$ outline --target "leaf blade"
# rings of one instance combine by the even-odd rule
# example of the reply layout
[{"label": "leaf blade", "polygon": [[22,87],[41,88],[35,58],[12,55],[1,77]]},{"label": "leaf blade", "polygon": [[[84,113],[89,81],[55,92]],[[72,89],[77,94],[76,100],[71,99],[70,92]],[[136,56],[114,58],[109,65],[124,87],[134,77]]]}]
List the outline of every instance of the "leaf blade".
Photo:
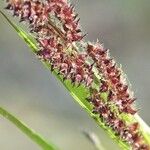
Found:
[{"label": "leaf blade", "polygon": [[3,108],[1,106],[0,109],[0,115],[2,116],[11,122],[19,129],[31,139],[36,143],[44,150],[58,150],[55,145],[49,142],[48,142],[33,130],[30,128],[16,117]]}]

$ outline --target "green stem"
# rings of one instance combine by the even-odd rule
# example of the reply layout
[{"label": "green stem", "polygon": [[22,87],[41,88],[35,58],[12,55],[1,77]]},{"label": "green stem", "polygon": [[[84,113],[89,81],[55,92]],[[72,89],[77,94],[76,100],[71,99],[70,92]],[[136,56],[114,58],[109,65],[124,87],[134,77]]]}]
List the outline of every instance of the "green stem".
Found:
[{"label": "green stem", "polygon": [[31,129],[29,127],[19,120],[14,116],[3,108],[1,106],[0,108],[0,115],[2,116],[11,122],[25,134],[30,138],[44,150],[59,150],[54,145],[48,142],[44,139],[41,136]]}]

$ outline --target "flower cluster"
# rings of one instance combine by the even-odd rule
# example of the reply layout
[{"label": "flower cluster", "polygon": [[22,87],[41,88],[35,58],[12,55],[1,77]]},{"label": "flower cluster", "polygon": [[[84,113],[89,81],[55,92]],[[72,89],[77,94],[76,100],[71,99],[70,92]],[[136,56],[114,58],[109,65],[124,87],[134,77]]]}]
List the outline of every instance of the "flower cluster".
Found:
[{"label": "flower cluster", "polygon": [[[62,45],[58,44],[57,47],[56,46],[53,50],[52,47],[48,51],[47,49],[39,51],[38,54],[41,58],[47,61],[51,64],[51,70],[55,69],[59,70],[59,74],[63,75],[63,78],[66,79],[70,79],[72,83],[77,84],[83,84],[88,87],[92,84],[93,79],[93,75],[91,71],[91,67],[90,65],[86,65],[84,62],[83,56],[80,54],[72,54],[71,56],[59,50],[62,48]],[[83,58],[83,62],[82,60]]]},{"label": "flower cluster", "polygon": [[[14,16],[18,16],[20,17],[20,21],[28,21],[33,30],[37,31],[37,29],[40,30],[45,24],[49,24],[50,18],[53,17],[55,23],[56,21],[58,25],[55,25],[60,29],[57,29],[57,31],[59,30],[59,34],[68,42],[78,41],[82,39],[83,37],[82,33],[81,35],[81,30],[78,23],[79,19],[77,18],[77,14],[75,14],[73,10],[73,6],[69,5],[66,0],[47,0],[43,2],[42,2],[38,0],[8,0],[8,4],[6,8],[12,10]],[[58,21],[59,19],[59,23]]]},{"label": "flower cluster", "polygon": [[[149,150],[149,146],[146,145],[143,141],[143,137],[139,133],[139,124],[135,123],[129,124],[120,117],[120,114],[124,113],[133,115],[137,112],[135,111],[132,105],[135,99],[129,89],[128,86],[123,77],[121,69],[117,66],[115,62],[109,55],[108,50],[103,48],[103,46],[97,43],[96,44],[86,43],[80,40],[84,37],[83,36],[79,27],[77,15],[74,12],[73,6],[68,4],[66,0],[47,0],[43,1],[37,0],[7,0],[8,4],[6,8],[13,11],[13,16],[19,16],[21,21],[25,21],[29,23],[30,31],[35,34],[39,49],[37,52],[37,56],[45,62],[49,63],[52,71],[56,69],[58,73],[62,75],[64,80],[71,80],[72,84],[76,85],[84,85],[90,92],[90,97],[87,98],[93,107],[93,113],[99,114],[99,116],[107,126],[111,127],[114,132],[123,140],[132,146],[133,150]],[[98,84],[99,89],[93,86],[95,84],[95,67],[100,75],[100,78]],[[107,100],[106,102],[101,95],[101,93],[108,93]],[[111,108],[110,104],[115,105],[119,111],[117,112]],[[79,51],[78,49],[82,49],[84,51]],[[89,59],[93,61],[88,62]]]},{"label": "flower cluster", "polygon": [[91,56],[96,63],[97,67],[101,73],[103,79],[100,86],[100,92],[109,92],[109,100],[113,101],[119,108],[120,112],[130,113],[131,114],[135,114],[136,112],[137,111],[133,109],[131,105],[134,101],[135,99],[129,89],[127,83],[126,83],[120,68],[116,65],[115,61],[109,56],[108,50],[103,48],[103,46],[98,43],[94,45],[90,44],[88,44],[87,49],[89,56]]},{"label": "flower cluster", "polygon": [[[56,69],[58,69],[60,74],[64,75],[64,79],[72,79],[70,80],[74,83],[82,84],[81,83],[85,84],[85,86],[90,86],[93,80],[93,76],[90,70],[91,70],[92,66],[85,64],[85,60],[86,56],[83,54],[74,53],[68,54],[63,50],[68,48],[67,47],[69,41],[70,42],[77,41],[81,39],[80,29],[78,27],[78,19],[76,22],[76,16],[73,11],[73,7],[71,7],[63,0],[50,0],[43,3],[37,0],[36,1],[30,0],[20,1],[22,0],[15,0],[13,1],[9,1],[7,7],[5,8],[12,10],[14,15],[19,16],[21,21],[27,21],[29,22],[31,31],[36,33],[37,37],[37,39],[40,49],[37,54],[41,58],[46,61],[48,61],[51,65],[51,70]],[[60,29],[62,28],[57,28],[57,24],[55,27],[55,22],[52,23],[49,16],[51,16],[53,15],[57,18],[59,18],[63,25],[63,30]],[[65,38],[63,37],[67,37],[67,39]]]},{"label": "flower cluster", "polygon": [[[87,99],[92,105],[93,103],[93,112],[100,115],[100,118],[102,118],[106,124],[112,128],[121,138],[130,144],[131,144],[133,149],[136,150],[148,150],[150,149],[147,145],[142,142],[142,138],[139,133],[139,125],[137,122],[130,124],[128,124],[119,117],[121,113],[125,113],[133,115],[137,112],[134,110],[132,104],[135,100],[135,99],[129,89],[121,70],[117,65],[115,61],[109,56],[109,53],[107,49],[104,49],[104,47],[98,43],[94,44],[88,43],[86,49],[89,56],[93,59],[95,63],[97,68],[101,74],[101,80],[99,88],[99,90],[92,90],[91,96]],[[111,109],[110,104],[112,105],[112,102],[118,108],[119,114],[113,110]],[[104,101],[101,95],[104,92],[108,93],[107,102]]]},{"label": "flower cluster", "polygon": [[149,150],[149,147],[145,144],[143,143],[142,138],[138,132],[139,128],[139,124],[136,122],[135,122],[131,124],[127,125],[127,123],[120,118],[118,114],[114,112],[108,104],[108,103],[104,101],[103,97],[101,95],[97,90],[93,89],[91,90],[93,91],[90,97],[86,99],[92,104],[93,104],[93,113],[98,114],[103,120],[106,124],[106,125],[110,127],[114,130],[117,135],[125,141],[132,145],[132,148],[135,150]]}]

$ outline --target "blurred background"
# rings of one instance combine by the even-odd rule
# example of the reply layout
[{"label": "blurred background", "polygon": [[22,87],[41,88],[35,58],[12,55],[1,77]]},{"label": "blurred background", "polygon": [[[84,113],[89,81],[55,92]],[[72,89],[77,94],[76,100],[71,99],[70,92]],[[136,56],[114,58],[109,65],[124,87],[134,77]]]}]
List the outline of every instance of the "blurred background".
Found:
[{"label": "blurred background", "polygon": [[[118,146],[110,140],[103,130],[98,128],[94,121],[89,117],[71,97],[65,89],[35,57],[25,43],[18,36],[4,18],[0,14],[0,106],[2,106],[14,114],[28,125],[40,133],[49,140],[53,142],[60,147],[61,150],[94,150],[93,146],[84,136],[81,131],[86,130],[93,131],[98,135],[106,150],[119,150]],[[140,110],[139,112],[141,117],[150,125],[149,109],[150,107],[150,58],[150,0],[119,0],[121,1],[115,0],[72,0],[71,2],[75,5],[81,19],[82,28],[85,33],[88,33],[87,39],[91,41],[96,41],[98,39],[105,44],[105,47],[110,49],[112,56],[121,64],[131,83],[137,98],[137,106]],[[26,137],[19,130],[6,120],[0,117],[0,150],[40,150],[40,148]],[[0,2],[0,10],[4,7],[3,2]]]}]

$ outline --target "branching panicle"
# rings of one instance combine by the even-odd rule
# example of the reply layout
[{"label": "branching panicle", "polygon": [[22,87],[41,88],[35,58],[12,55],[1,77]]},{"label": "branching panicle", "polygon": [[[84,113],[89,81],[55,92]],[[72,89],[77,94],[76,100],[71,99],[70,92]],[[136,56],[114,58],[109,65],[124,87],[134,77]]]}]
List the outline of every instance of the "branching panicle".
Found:
[{"label": "branching panicle", "polygon": [[[14,16],[18,16],[22,22],[23,21],[28,22],[31,33],[34,33],[39,47],[37,54],[38,57],[44,61],[49,63],[52,71],[56,70],[62,75],[64,80],[71,80],[72,84],[80,86],[80,85],[84,85],[90,92],[90,96],[86,99],[91,105],[93,109],[93,113],[99,116],[105,124],[107,126],[111,128],[120,138],[131,146],[133,150],[149,150],[150,148],[146,143],[142,135],[140,135],[139,124],[136,122],[130,123],[121,117],[122,114],[130,115],[134,115],[137,111],[133,107],[133,103],[135,99],[126,82],[121,69],[119,68],[114,59],[111,58],[108,50],[104,48],[101,44],[97,43],[88,43],[83,41],[83,36],[79,27],[79,20],[74,12],[74,7],[66,2],[68,0],[46,0],[42,1],[38,0],[8,0],[8,4],[6,8],[12,11]],[[103,97],[103,94],[106,94],[106,98]]]}]

